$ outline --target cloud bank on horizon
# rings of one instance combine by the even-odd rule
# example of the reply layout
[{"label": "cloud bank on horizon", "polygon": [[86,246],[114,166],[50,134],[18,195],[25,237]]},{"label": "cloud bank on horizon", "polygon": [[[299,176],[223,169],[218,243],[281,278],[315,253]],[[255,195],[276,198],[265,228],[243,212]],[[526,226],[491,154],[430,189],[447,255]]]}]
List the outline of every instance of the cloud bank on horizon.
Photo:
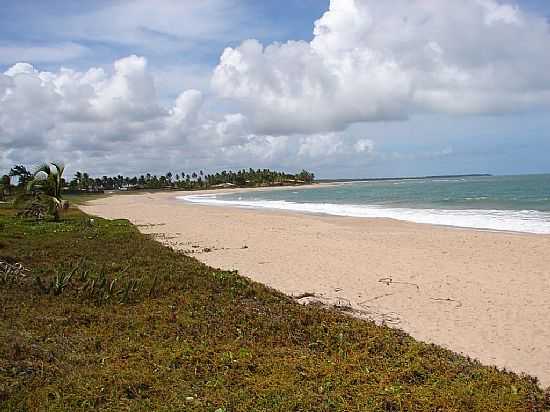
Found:
[{"label": "cloud bank on horizon", "polygon": [[[369,134],[369,123],[408,122],[412,117],[421,116],[508,115],[518,113],[546,113],[550,107],[550,69],[550,52],[550,26],[546,18],[515,5],[494,0],[397,0],[390,3],[371,0],[331,0],[329,9],[315,22],[312,39],[263,44],[252,38],[224,50],[217,64],[210,69],[211,86],[205,90],[185,89],[170,92],[178,97],[169,101],[159,93],[158,77],[150,70],[146,56],[131,55],[115,60],[111,68],[100,65],[83,70],[63,68],[51,71],[39,70],[31,58],[41,61],[50,51],[46,45],[23,49],[0,45],[0,61],[27,60],[10,65],[0,77],[0,167],[7,168],[16,163],[36,163],[44,159],[63,158],[72,170],[85,169],[102,173],[137,173],[198,168],[237,167],[336,168],[342,164],[358,166],[388,158],[388,153],[377,153],[377,140]],[[49,54],[59,59],[87,52],[88,48],[71,40]],[[446,157],[454,152],[443,141],[443,149],[424,152],[428,158],[437,152]],[[125,26],[123,41],[140,42],[133,31]],[[222,0],[205,2],[209,10],[225,4]],[[197,35],[208,37],[209,25],[202,25]],[[143,25],[143,9],[132,9]]]}]

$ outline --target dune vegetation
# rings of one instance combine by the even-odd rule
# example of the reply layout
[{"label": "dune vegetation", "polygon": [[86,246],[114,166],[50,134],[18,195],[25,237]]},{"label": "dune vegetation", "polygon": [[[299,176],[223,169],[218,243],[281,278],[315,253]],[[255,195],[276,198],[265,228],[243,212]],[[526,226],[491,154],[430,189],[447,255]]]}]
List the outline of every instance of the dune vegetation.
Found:
[{"label": "dune vegetation", "polygon": [[6,204],[0,206],[0,410],[93,410],[306,411],[548,411],[548,398],[535,379],[489,367],[434,345],[418,342],[403,332],[351,317],[334,309],[300,305],[291,298],[230,272],[215,269],[158,243],[125,220],[107,220],[90,217],[71,207],[57,222],[52,217],[40,220],[17,217],[15,210]]}]

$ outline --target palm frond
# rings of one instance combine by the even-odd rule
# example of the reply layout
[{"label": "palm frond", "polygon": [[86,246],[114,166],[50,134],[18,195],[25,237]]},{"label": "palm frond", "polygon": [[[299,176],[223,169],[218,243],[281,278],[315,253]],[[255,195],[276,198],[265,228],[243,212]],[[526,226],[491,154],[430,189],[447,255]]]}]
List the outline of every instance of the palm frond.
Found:
[{"label": "palm frond", "polygon": [[34,175],[34,179],[38,181],[44,181],[48,179],[49,175],[45,172],[43,170],[40,170]]},{"label": "palm frond", "polygon": [[63,174],[65,167],[64,163],[59,161],[54,161],[49,163],[57,168],[57,175],[60,176]]},{"label": "palm frond", "polygon": [[48,163],[42,163],[37,166],[34,169],[33,175],[35,175],[41,171],[42,171],[48,174],[49,176],[50,170],[50,164]]}]

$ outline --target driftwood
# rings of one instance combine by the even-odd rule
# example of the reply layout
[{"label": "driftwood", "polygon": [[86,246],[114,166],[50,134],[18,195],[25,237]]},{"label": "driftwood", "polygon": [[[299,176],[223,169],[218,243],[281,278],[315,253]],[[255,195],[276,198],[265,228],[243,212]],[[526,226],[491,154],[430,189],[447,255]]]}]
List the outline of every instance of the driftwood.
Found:
[{"label": "driftwood", "polygon": [[453,302],[456,304],[456,308],[459,308],[463,306],[463,303],[459,300],[457,300],[449,298],[429,298],[432,300],[442,302]]},{"label": "driftwood", "polygon": [[394,281],[392,277],[385,277],[387,278],[382,278],[378,280],[378,282],[386,284],[388,286],[392,285],[393,284],[401,284],[411,286],[413,286],[417,288],[417,290],[420,290],[420,288],[418,284],[409,282],[398,281]]}]

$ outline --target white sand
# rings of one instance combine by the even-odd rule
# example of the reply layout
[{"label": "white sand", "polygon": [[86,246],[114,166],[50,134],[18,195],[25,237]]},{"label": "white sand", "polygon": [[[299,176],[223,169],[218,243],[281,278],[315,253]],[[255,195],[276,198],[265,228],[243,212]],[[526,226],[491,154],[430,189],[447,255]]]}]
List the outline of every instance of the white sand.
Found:
[{"label": "white sand", "polygon": [[[194,256],[211,266],[239,270],[241,274],[290,294],[313,292],[328,303],[350,304],[372,318],[403,329],[417,339],[435,343],[478,359],[483,363],[537,376],[544,387],[550,384],[550,236],[488,232],[431,226],[381,219],[340,218],[188,204],[174,199],[185,192],[114,196],[90,202],[81,208],[88,213],[108,218],[128,218],[144,232],[163,234],[160,239],[179,249],[199,251]],[[211,248],[212,252],[202,252],[202,248]]]}]

